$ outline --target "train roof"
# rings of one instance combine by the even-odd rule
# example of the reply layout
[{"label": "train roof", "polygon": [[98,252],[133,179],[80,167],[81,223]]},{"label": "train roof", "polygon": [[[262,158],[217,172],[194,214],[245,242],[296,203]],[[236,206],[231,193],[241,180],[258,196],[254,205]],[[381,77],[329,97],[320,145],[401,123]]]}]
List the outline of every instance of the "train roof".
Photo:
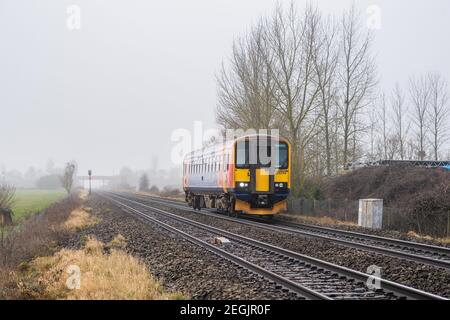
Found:
[{"label": "train roof", "polygon": [[213,144],[209,146],[204,147],[200,149],[193,150],[185,155],[185,160],[190,159],[195,156],[206,155],[212,154],[218,151],[222,151],[225,148],[235,144],[236,142],[247,138],[252,139],[264,137],[275,139],[288,143],[287,139],[283,137],[263,134],[251,134],[247,135],[243,135],[239,137],[221,142]]}]

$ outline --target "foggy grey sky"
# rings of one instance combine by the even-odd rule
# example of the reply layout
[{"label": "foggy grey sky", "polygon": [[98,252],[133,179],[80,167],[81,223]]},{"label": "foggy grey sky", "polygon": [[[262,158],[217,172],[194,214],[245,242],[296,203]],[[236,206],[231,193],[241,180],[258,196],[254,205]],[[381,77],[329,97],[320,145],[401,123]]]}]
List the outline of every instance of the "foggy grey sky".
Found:
[{"label": "foggy grey sky", "polygon": [[[90,167],[98,174],[111,174],[124,165],[142,169],[149,167],[152,155],[158,155],[160,167],[170,167],[171,133],[176,128],[192,129],[194,120],[203,121],[205,127],[215,127],[214,111],[216,104],[216,90],[215,75],[224,59],[230,55],[233,39],[245,33],[260,16],[271,12],[275,5],[273,0],[180,0],[176,1],[124,0],[80,0],[66,1],[44,0],[0,0],[0,164],[4,164],[7,170],[14,169],[25,170],[31,165],[43,168],[50,157],[59,167],[72,158],[77,161],[83,174]],[[438,70],[450,82],[450,0],[419,1],[403,0],[385,0],[381,1],[356,1],[363,14],[368,5],[378,4],[382,11],[381,29],[375,32],[375,47],[382,87],[389,89],[398,81],[405,87],[409,75]],[[66,7],[76,3],[81,9],[81,29],[69,31],[66,25]],[[352,1],[324,0],[315,2],[326,12],[341,13]],[[297,1],[300,10],[306,1]]]}]

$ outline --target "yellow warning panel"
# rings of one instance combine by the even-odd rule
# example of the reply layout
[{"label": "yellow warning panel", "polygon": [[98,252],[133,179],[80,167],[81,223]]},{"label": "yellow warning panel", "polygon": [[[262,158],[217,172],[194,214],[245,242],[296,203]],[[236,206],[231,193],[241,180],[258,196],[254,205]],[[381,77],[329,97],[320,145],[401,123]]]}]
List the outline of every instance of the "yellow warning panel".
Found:
[{"label": "yellow warning panel", "polygon": [[256,169],[256,191],[259,192],[268,192],[269,190],[269,173],[267,170],[263,169]]},{"label": "yellow warning panel", "polygon": [[238,182],[250,182],[250,173],[249,169],[236,169],[235,172],[235,181]]}]

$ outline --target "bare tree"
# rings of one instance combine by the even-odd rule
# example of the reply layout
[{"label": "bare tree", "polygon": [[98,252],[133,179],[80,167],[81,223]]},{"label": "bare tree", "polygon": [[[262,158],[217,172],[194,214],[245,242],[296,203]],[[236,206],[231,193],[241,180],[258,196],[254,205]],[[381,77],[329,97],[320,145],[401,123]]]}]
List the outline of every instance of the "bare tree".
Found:
[{"label": "bare tree", "polygon": [[418,159],[424,160],[426,154],[424,146],[426,140],[427,134],[427,118],[428,110],[430,103],[431,92],[428,80],[428,77],[424,76],[417,78],[415,76],[411,76],[409,83],[410,84],[409,88],[411,101],[414,108],[412,118],[416,129],[416,133],[418,145]]},{"label": "bare tree", "polygon": [[407,109],[405,105],[405,98],[403,93],[398,83],[397,83],[392,93],[391,98],[391,105],[393,112],[394,117],[393,118],[395,134],[397,138],[400,159],[403,160],[405,159],[406,147],[406,140],[410,126],[405,116],[407,113]]},{"label": "bare tree", "polygon": [[317,83],[319,91],[318,96],[321,108],[321,127],[323,134],[325,147],[326,165],[326,175],[331,175],[332,171],[332,145],[333,141],[332,136],[333,121],[337,121],[333,114],[333,109],[336,105],[337,86],[336,81],[336,74],[338,59],[337,25],[330,17],[325,21],[321,20],[319,31],[318,42],[313,61],[317,76]]},{"label": "bare tree", "polygon": [[148,175],[144,173],[140,178],[139,183],[139,191],[148,191],[149,189],[149,180]]},{"label": "bare tree", "polygon": [[74,176],[76,169],[76,164],[73,162],[68,162],[65,167],[63,175],[61,178],[62,185],[65,190],[66,190],[69,195],[71,191],[73,186],[74,180]]},{"label": "bare tree", "polygon": [[318,28],[320,16],[315,8],[307,6],[302,16],[299,16],[292,2],[286,14],[281,7],[277,7],[265,34],[267,43],[273,55],[266,57],[267,67],[276,84],[275,97],[276,101],[275,108],[285,123],[285,131],[292,145],[293,175],[294,193],[304,181],[304,172],[305,168],[304,155],[305,148],[311,141],[316,133],[316,128],[318,120],[317,113],[313,112],[317,107],[317,98],[319,91],[316,81],[316,71],[314,67],[314,58],[316,51]]},{"label": "bare tree", "polygon": [[[372,38],[370,33],[364,34],[361,31],[361,27],[354,4],[348,12],[344,14],[342,21],[342,51],[340,67],[340,78],[341,86],[339,102],[340,115],[342,124],[343,146],[343,162],[346,166],[350,154],[349,147],[352,136],[355,143],[356,141],[354,136],[360,128],[357,124],[358,118],[358,114],[370,103],[370,99],[374,88],[377,82],[376,77],[376,67],[373,59],[370,54],[370,49],[372,42]],[[355,144],[353,150],[357,150]]]},{"label": "bare tree", "polygon": [[433,150],[433,155],[435,160],[439,160],[439,152],[448,129],[447,118],[448,120],[448,92],[446,79],[445,81],[439,73],[429,74],[430,103],[430,108],[428,109],[429,127],[431,135],[431,142]]},{"label": "bare tree", "polygon": [[388,141],[387,131],[388,125],[387,113],[386,98],[384,93],[382,93],[380,97],[380,103],[379,114],[378,116],[380,120],[382,125],[381,130],[382,128],[382,143],[383,155],[384,159],[388,159],[388,151],[387,147]]},{"label": "bare tree", "polygon": [[267,68],[267,59],[270,55],[267,51],[266,45],[263,38],[264,26],[262,19],[257,26],[251,30],[248,36],[235,42],[233,46],[232,56],[230,60],[228,69],[223,65],[221,71],[217,77],[219,101],[216,116],[218,123],[226,128],[259,129],[267,129],[271,127],[273,121],[274,105],[273,97],[274,83]]},{"label": "bare tree", "polygon": [[399,148],[399,140],[397,135],[393,134],[391,135],[389,135],[387,141],[387,145],[386,143],[388,153],[387,154],[387,159],[391,160],[395,158],[395,156],[398,152]]},{"label": "bare tree", "polygon": [[378,115],[375,108],[371,108],[369,112],[368,118],[369,122],[369,134],[370,148],[368,156],[368,160],[373,162],[376,158],[375,146],[376,140],[376,129],[378,126],[379,122]]},{"label": "bare tree", "polygon": [[0,185],[0,226],[3,226],[8,225],[12,223],[12,218],[13,214],[12,207],[14,201],[15,193],[16,189],[12,186],[7,184],[4,184]]}]

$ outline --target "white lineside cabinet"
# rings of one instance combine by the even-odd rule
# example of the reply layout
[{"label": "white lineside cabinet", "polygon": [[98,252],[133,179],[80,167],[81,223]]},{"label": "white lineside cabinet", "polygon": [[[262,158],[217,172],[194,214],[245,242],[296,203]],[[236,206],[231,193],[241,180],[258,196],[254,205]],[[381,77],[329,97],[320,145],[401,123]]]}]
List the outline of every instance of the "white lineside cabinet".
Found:
[{"label": "white lineside cabinet", "polygon": [[383,205],[383,199],[359,199],[358,225],[366,228],[377,229],[382,229]]}]

